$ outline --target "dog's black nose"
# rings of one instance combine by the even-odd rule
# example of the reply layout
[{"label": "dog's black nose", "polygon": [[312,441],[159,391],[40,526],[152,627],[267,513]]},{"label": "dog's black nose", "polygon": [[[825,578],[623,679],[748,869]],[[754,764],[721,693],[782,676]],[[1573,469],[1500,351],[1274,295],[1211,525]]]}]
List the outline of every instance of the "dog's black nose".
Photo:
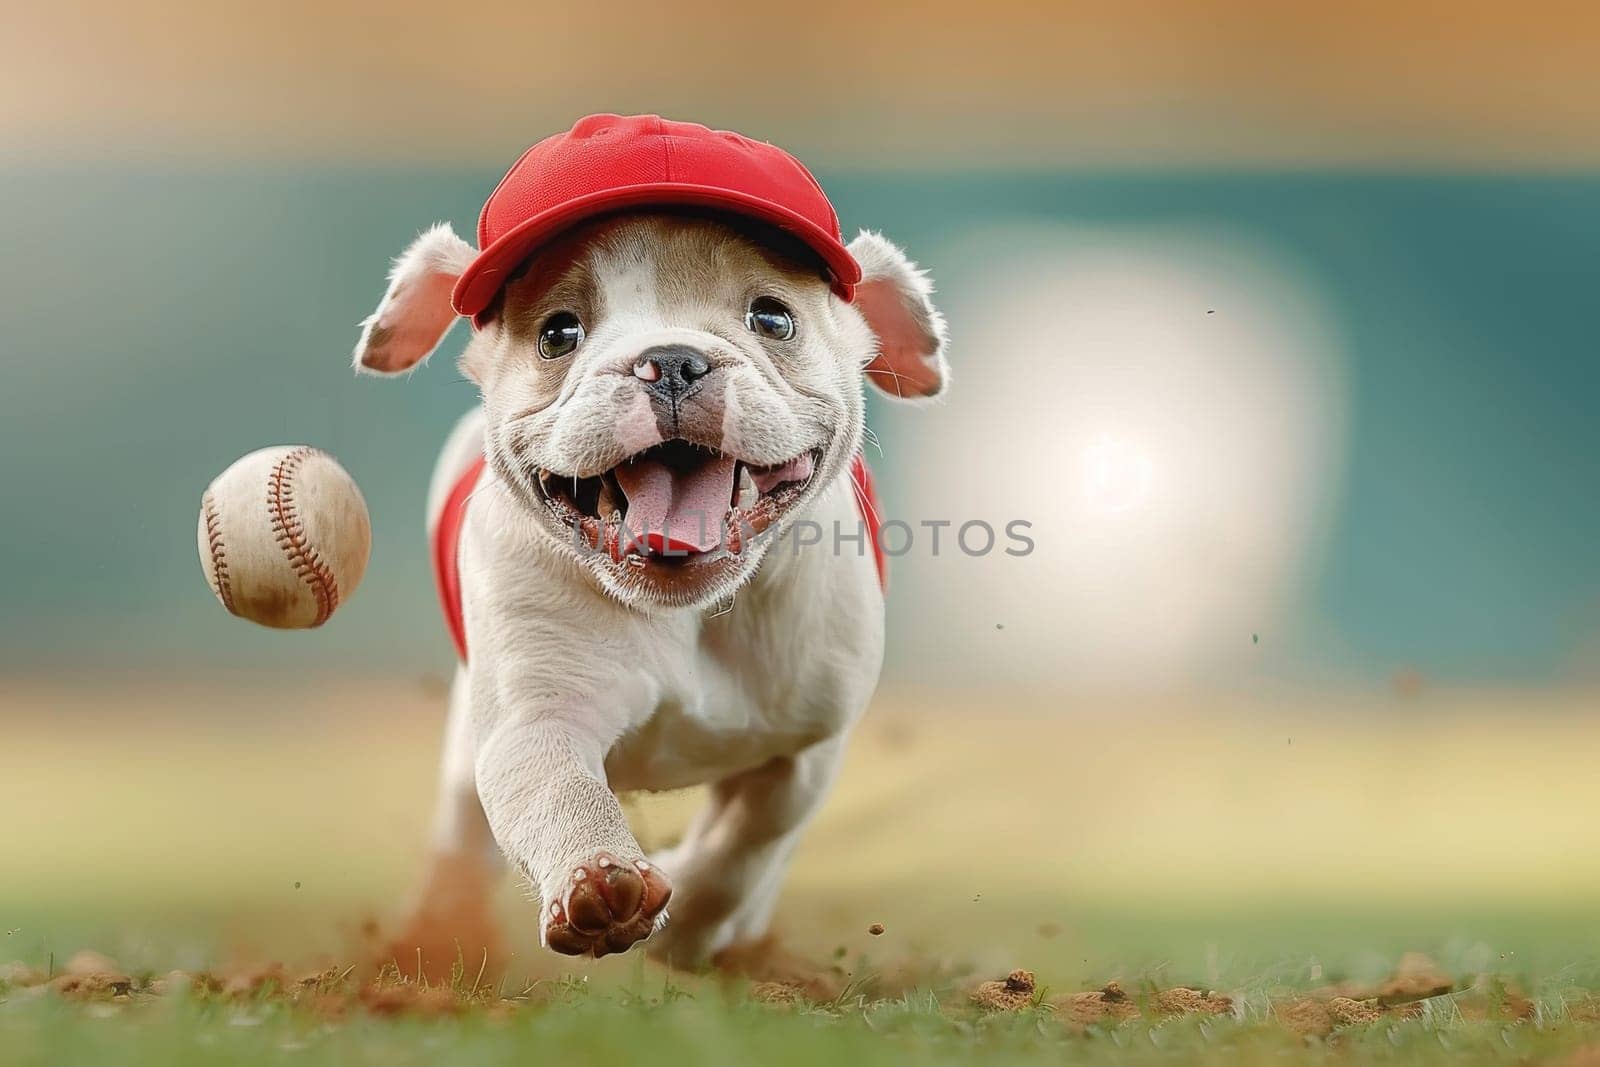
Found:
[{"label": "dog's black nose", "polygon": [[698,350],[686,345],[661,345],[644,350],[634,365],[634,376],[649,383],[651,392],[664,399],[676,401],[687,395],[695,384],[710,372],[711,364]]}]

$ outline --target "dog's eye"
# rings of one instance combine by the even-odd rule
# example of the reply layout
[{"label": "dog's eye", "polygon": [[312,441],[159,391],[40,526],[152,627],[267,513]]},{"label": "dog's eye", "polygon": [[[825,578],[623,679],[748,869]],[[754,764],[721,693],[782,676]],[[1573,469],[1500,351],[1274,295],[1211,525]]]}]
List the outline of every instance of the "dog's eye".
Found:
[{"label": "dog's eye", "polygon": [[570,354],[580,345],[585,336],[584,327],[576,315],[570,312],[558,312],[547,319],[539,331],[538,348],[541,358],[556,359]]},{"label": "dog's eye", "polygon": [[792,312],[780,302],[772,297],[764,296],[755,299],[750,305],[746,315],[746,326],[753,332],[775,340],[788,340],[794,337],[796,330]]}]

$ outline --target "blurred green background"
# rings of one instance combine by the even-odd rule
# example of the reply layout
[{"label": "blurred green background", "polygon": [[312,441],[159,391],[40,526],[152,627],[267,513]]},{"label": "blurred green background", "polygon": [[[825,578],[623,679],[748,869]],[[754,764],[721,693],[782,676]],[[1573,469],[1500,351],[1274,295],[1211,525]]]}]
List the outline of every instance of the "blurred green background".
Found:
[{"label": "blurred green background", "polygon": [[[465,330],[426,368],[400,384],[354,379],[346,363],[356,324],[380,294],[387,258],[436,217],[469,232],[495,170],[399,174],[356,166],[166,174],[144,165],[116,174],[31,166],[0,174],[3,274],[0,471],[10,506],[0,533],[0,666],[11,669],[269,667],[292,641],[297,659],[365,671],[448,662],[425,565],[420,511],[427,473],[444,433],[475,396],[450,365]],[[855,173],[824,173],[848,228],[871,225],[900,239],[935,273],[951,311],[984,304],[994,261],[975,262],[960,241],[987,228],[1086,224],[1129,240],[1156,227],[1204,227],[1221,242],[1244,237],[1290,263],[1336,337],[1345,424],[1332,471],[1319,471],[1328,503],[1317,519],[1321,553],[1286,578],[1295,595],[1233,636],[1266,630],[1271,643],[1239,671],[1339,671],[1380,681],[1402,666],[1460,681],[1566,682],[1592,676],[1600,627],[1600,495],[1591,491],[1600,451],[1593,401],[1600,382],[1591,297],[1600,249],[1600,178],[1454,175]],[[191,515],[206,481],[236,456],[266,443],[306,441],[334,451],[363,485],[377,529],[374,566],[360,595],[316,636],[266,634],[219,617],[196,568]],[[1021,345],[993,336],[991,322],[962,314],[952,322],[958,386],[1045,391],[1064,386],[1044,360],[1050,336]],[[1039,521],[1042,492],[1068,490],[1075,473],[1007,445],[1007,427],[964,417],[960,387],[940,415],[1010,481],[1007,516]],[[888,510],[923,518],[904,486],[923,454],[921,412],[873,411]],[[1025,585],[970,591],[1000,621],[1033,591]],[[1197,289],[1223,303],[1230,278],[1200,275]],[[1288,649],[1279,615],[1303,620]],[[1217,316],[1252,316],[1259,308],[1223,305]],[[1197,308],[1191,330],[1216,328]],[[904,648],[895,669],[916,674]],[[1040,555],[1062,550],[1041,536]]]},{"label": "blurred green background", "polygon": [[[1458,4],[1448,17],[1366,1],[1324,12],[1252,2],[1040,5],[1010,1],[981,8],[940,2],[908,20],[887,9],[823,4],[776,36],[756,35],[723,3],[558,12],[491,3],[452,14],[401,2],[374,23],[356,6],[287,4],[252,13],[165,2],[137,20],[113,5],[24,11],[5,44],[0,264],[0,471],[9,519],[0,526],[0,671],[270,669],[286,651],[330,670],[448,669],[419,536],[425,476],[445,429],[475,398],[451,366],[460,332],[431,365],[401,384],[354,380],[345,358],[394,253],[438,218],[471,235],[479,205],[517,151],[590,110],[651,110],[738,128],[794,149],[820,173],[848,230],[881,228],[932,270],[952,318],[957,389],[936,413],[873,410],[888,511],[903,518],[1024,519],[1036,524],[1040,552],[1008,567],[914,553],[898,567],[890,676],[968,683],[1227,685],[1258,678],[1381,687],[1397,676],[1466,683],[1585,684],[1600,661],[1600,423],[1591,416],[1600,374],[1591,299],[1600,247],[1600,93],[1590,6]],[[333,450],[363,485],[375,518],[376,558],[360,595],[316,636],[262,634],[221,618],[204,596],[188,530],[201,488],[236,455],[268,443],[304,441]],[[976,640],[994,647],[965,674],[948,662]]]}]

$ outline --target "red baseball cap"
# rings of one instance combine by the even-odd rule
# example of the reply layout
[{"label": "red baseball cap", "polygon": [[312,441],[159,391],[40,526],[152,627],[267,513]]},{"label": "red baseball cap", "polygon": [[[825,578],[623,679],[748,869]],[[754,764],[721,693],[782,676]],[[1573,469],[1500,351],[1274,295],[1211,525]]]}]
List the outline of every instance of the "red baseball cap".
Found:
[{"label": "red baseball cap", "polygon": [[483,206],[478,225],[479,254],[458,279],[452,298],[453,309],[482,326],[480,318],[511,274],[539,245],[580,221],[618,209],[675,206],[714,208],[760,220],[792,234],[817,254],[827,269],[831,288],[844,300],[851,301],[862,271],[844,244],[836,214],[818,182],[797,159],[774,145],[692,123],[669,121],[655,115],[621,116],[601,113],[580,119],[569,131],[548,137],[528,149],[507,173]]}]

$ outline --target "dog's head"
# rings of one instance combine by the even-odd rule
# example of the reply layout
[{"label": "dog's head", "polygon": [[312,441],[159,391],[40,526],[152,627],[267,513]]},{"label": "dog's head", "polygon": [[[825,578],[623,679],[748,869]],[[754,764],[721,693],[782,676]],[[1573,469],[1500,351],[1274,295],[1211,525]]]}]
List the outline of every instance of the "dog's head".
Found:
[{"label": "dog's head", "polygon": [[[547,535],[583,561],[611,594],[634,605],[709,605],[727,596],[754,573],[769,545],[824,487],[844,474],[863,436],[863,376],[895,398],[920,399],[940,394],[946,381],[944,321],[930,302],[931,283],[896,246],[866,231],[848,245],[864,272],[853,304],[839,299],[805,248],[779,234],[723,217],[652,211],[611,216],[581,225],[541,248],[507,283],[461,357],[462,371],[483,390],[488,460]],[[425,232],[396,262],[388,289],[354,350],[357,369],[383,374],[403,373],[428,357],[453,321],[450,290],[477,252],[444,224]]]}]

